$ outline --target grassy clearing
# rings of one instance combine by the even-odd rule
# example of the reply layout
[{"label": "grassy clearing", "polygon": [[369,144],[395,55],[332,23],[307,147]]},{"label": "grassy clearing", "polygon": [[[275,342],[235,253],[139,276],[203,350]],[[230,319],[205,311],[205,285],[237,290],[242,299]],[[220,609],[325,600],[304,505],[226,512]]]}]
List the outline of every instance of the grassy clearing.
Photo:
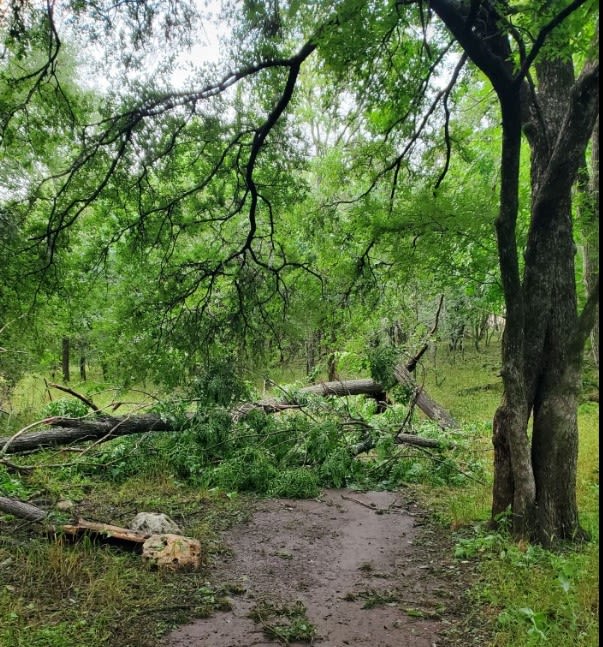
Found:
[{"label": "grassy clearing", "polygon": [[[218,531],[244,518],[249,508],[244,490],[265,495],[312,496],[324,485],[356,484],[386,488],[410,482],[447,532],[456,538],[456,558],[477,564],[480,579],[469,597],[482,623],[491,627],[492,647],[555,645],[590,647],[598,646],[598,509],[598,403],[581,404],[578,494],[583,526],[592,534],[592,542],[555,553],[532,546],[516,544],[505,535],[488,531],[484,523],[489,517],[492,455],[490,422],[501,394],[496,344],[480,352],[466,350],[464,358],[441,350],[423,376],[426,389],[462,423],[462,432],[454,433],[457,451],[428,454],[409,447],[393,447],[387,444],[387,428],[397,425],[405,410],[373,418],[369,404],[341,403],[341,412],[369,420],[383,433],[370,460],[355,461],[353,468],[338,444],[340,429],[318,404],[309,416],[260,417],[235,433],[223,431],[219,416],[202,420],[201,426],[187,436],[158,435],[156,440],[133,437],[105,444],[84,455],[67,451],[48,451],[13,459],[16,463],[37,465],[35,471],[21,477],[0,465],[0,493],[26,499],[52,510],[59,500],[73,500],[77,516],[126,526],[139,510],[160,511],[169,514],[188,535],[201,540],[207,566],[223,552]],[[168,628],[228,605],[229,586],[209,586],[207,567],[198,573],[172,574],[145,570],[137,556],[120,549],[84,541],[74,544],[38,535],[24,522],[0,516],[0,647],[59,647],[76,644],[82,647],[151,647]],[[19,386],[3,434],[39,418],[50,399],[42,378],[30,376]],[[92,395],[101,407],[125,400],[120,411],[135,410],[140,392],[116,393],[100,383],[73,384],[76,390]],[[301,615],[284,626],[279,620],[263,618],[267,627],[296,634],[313,631]],[[418,414],[415,423],[423,435],[438,437],[439,430],[422,423]],[[54,512],[56,521],[66,520],[67,513]],[[64,396],[53,391],[53,401]],[[322,465],[312,469],[312,459]]]}]

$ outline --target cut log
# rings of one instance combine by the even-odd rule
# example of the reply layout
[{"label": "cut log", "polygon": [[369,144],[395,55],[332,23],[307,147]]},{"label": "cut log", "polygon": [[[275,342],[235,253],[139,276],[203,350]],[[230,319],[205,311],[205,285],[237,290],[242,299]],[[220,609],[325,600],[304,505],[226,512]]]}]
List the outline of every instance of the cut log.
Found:
[{"label": "cut log", "polygon": [[47,512],[33,505],[11,498],[0,496],[0,511],[27,520],[27,521],[38,522],[44,521],[47,517]]}]

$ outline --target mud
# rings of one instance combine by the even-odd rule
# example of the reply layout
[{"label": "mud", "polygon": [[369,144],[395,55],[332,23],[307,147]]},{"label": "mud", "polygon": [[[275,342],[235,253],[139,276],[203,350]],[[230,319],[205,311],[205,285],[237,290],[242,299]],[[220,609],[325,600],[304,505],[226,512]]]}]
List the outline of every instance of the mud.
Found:
[{"label": "mud", "polygon": [[[347,490],[325,490],[319,500],[262,500],[248,522],[231,528],[222,538],[232,555],[212,564],[211,579],[214,584],[227,584],[239,593],[231,597],[231,610],[216,613],[209,618],[197,620],[172,632],[163,639],[160,647],[266,647],[309,644],[325,647],[441,647],[460,644],[465,618],[464,595],[470,575],[465,565],[452,558],[452,546],[431,527],[425,514],[406,492],[359,492]],[[298,601],[305,606],[307,619],[315,628],[314,639],[303,642],[270,636],[270,629],[287,618],[257,618],[257,611],[267,605],[292,607]],[[255,610],[256,621],[249,616]]]}]

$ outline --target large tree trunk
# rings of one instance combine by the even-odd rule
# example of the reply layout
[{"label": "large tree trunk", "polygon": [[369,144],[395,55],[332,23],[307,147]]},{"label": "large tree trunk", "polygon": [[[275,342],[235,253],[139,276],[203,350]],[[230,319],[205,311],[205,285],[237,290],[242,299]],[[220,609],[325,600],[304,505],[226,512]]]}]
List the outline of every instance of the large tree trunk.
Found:
[{"label": "large tree trunk", "polygon": [[[577,303],[571,211],[571,192],[595,116],[597,74],[586,75],[578,82],[574,81],[571,63],[550,60],[538,66],[538,113],[526,128],[532,151],[532,205],[531,222],[525,254],[525,267],[522,285],[514,288],[510,301],[523,307],[507,313],[507,325],[503,339],[503,375],[506,396],[494,419],[495,473],[492,511],[494,518],[510,506],[515,534],[534,539],[547,545],[558,539],[572,539],[581,536],[576,499],[576,478],[578,445],[577,408],[583,348],[576,340],[581,337]],[[530,457],[525,455],[528,444],[527,429],[531,414],[533,423]],[[499,242],[499,250],[504,250],[504,237]],[[501,261],[503,276],[507,266]]]},{"label": "large tree trunk", "polygon": [[574,260],[576,251],[572,226],[572,190],[593,127],[596,114],[598,73],[575,81],[571,62],[548,60],[537,66],[538,77],[539,129],[533,119],[530,140],[532,152],[532,216],[525,257],[526,263],[523,289],[526,306],[526,377],[528,405],[533,417],[532,458],[536,487],[536,515],[532,535],[545,545],[560,539],[572,539],[583,534],[579,525],[576,495],[576,481],[578,446],[577,407],[580,388],[583,347],[574,343],[580,327],[577,306],[577,290]]},{"label": "large tree trunk", "polygon": [[[487,75],[500,101],[502,120],[501,186],[499,215],[496,224],[498,253],[507,314],[502,347],[503,400],[493,419],[494,464],[493,517],[510,510],[513,530],[517,537],[533,538],[547,545],[558,539],[571,539],[581,536],[576,502],[577,428],[577,403],[584,343],[593,325],[599,290],[593,290],[579,318],[577,306],[571,212],[571,192],[598,113],[598,62],[587,62],[579,80],[575,81],[570,57],[557,60],[539,50],[550,32],[580,6],[577,2],[565,8],[543,29],[524,55],[519,73],[513,60],[507,18],[499,12],[504,4],[450,2],[446,0],[432,0],[431,6],[476,65]],[[523,281],[520,277],[517,220],[519,212],[519,169],[522,125],[531,147],[532,204]],[[536,61],[537,88],[524,80]],[[532,441],[530,446],[528,424],[533,417]]]}]

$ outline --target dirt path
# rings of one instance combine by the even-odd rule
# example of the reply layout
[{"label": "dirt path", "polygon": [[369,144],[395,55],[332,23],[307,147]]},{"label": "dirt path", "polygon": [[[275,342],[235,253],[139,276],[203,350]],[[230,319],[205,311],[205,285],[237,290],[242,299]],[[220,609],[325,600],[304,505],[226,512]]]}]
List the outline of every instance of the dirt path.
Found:
[{"label": "dirt path", "polygon": [[[270,616],[270,609],[286,606],[290,609],[299,601],[305,606],[307,620],[315,626],[315,637],[311,644],[323,647],[438,647],[455,644],[450,631],[463,621],[462,604],[463,581],[468,575],[461,564],[453,560],[434,531],[424,525],[424,516],[405,493],[326,490],[319,500],[261,500],[249,522],[230,529],[224,536],[224,542],[232,551],[232,556],[213,566],[211,578],[213,583],[230,583],[241,591],[232,597],[232,609],[182,627],[165,637],[161,647],[269,647],[285,644],[298,645],[303,643],[272,637],[265,631],[287,620],[283,614]],[[262,618],[256,622],[248,615],[254,611]],[[286,637],[287,628],[276,631]]]}]

